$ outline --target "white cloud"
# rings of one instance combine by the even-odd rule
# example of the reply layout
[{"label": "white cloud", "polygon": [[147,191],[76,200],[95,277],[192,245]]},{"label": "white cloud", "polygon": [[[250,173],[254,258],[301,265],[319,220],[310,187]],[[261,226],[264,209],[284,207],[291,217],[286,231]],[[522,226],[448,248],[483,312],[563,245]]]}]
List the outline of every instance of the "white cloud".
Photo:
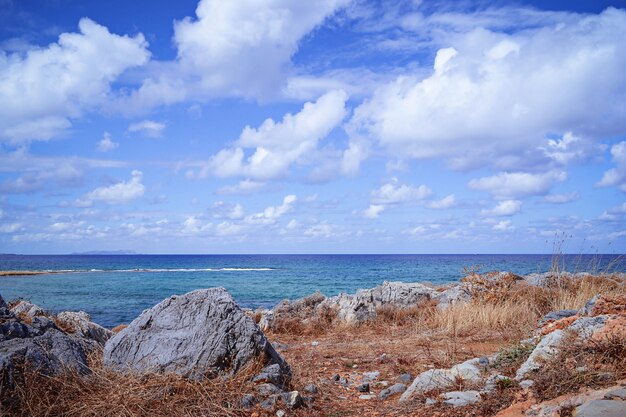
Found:
[{"label": "white cloud", "polygon": [[492,228],[493,230],[498,231],[509,231],[514,229],[514,225],[513,227],[511,220],[502,220],[495,224]]},{"label": "white cloud", "polygon": [[[598,152],[593,146],[582,146],[582,137],[597,140],[626,131],[626,107],[613,105],[623,101],[626,91],[626,77],[622,76],[626,63],[626,48],[622,40],[626,34],[626,11],[610,8],[598,15],[573,15],[561,16],[562,23],[520,31],[496,32],[481,28],[465,32],[456,30],[444,31],[438,40],[447,47],[440,50],[430,76],[413,75],[400,77],[379,89],[372,98],[357,108],[350,123],[351,135],[369,138],[396,155],[417,158],[445,158],[454,168],[469,168],[487,164],[503,170],[518,170],[547,162],[568,163],[585,158],[588,151]],[[555,132],[564,136],[546,147],[545,138]]]},{"label": "white cloud", "polygon": [[568,203],[577,199],[581,196],[578,192],[572,192],[565,194],[552,194],[544,196],[544,200],[549,203],[556,204],[563,204]]},{"label": "white cloud", "polygon": [[455,195],[452,194],[447,196],[442,199],[433,201],[427,204],[427,207],[434,209],[447,209],[455,206],[457,203]]},{"label": "white cloud", "polygon": [[540,147],[549,158],[561,165],[567,165],[574,162],[584,161],[606,149],[606,145],[600,144],[596,144],[588,140],[585,140],[572,134],[572,132],[567,132],[559,139],[548,139],[547,143],[544,147]]},{"label": "white cloud", "polygon": [[300,40],[350,0],[327,0],[312,2],[295,2],[288,0],[245,0],[233,2],[226,2],[219,0],[201,0],[197,6],[195,18],[188,17],[174,24],[174,40],[177,50],[176,61],[157,66],[155,74],[144,81],[140,89],[133,94],[130,105],[142,107],[176,102],[191,98],[203,98],[219,96],[237,96],[261,98],[277,95],[291,68],[291,58],[297,51]]},{"label": "white cloud", "polygon": [[618,186],[620,190],[626,192],[626,140],[612,146],[611,151],[612,159],[616,166],[616,167],[609,170],[604,173],[601,179],[597,184],[598,187]]},{"label": "white cloud", "polygon": [[425,185],[421,185],[417,187],[410,185],[398,184],[397,179],[393,179],[392,181],[380,187],[379,189],[372,192],[371,199],[374,204],[380,204],[387,205],[419,201],[423,200],[432,194],[432,190]]},{"label": "white cloud", "polygon": [[624,203],[619,206],[610,209],[602,213],[599,217],[600,220],[607,221],[616,221],[622,219],[626,213],[626,203]]},{"label": "white cloud", "polygon": [[522,202],[518,200],[505,200],[498,203],[493,209],[487,210],[482,210],[481,214],[485,216],[498,216],[496,217],[505,216],[511,216],[518,213],[521,209],[522,205]]},{"label": "white cloud", "polygon": [[332,225],[322,222],[311,226],[304,231],[304,235],[315,238],[324,237],[328,238],[336,235],[335,229]]},{"label": "white cloud", "polygon": [[125,182],[121,182],[107,187],[99,187],[84,196],[86,199],[92,201],[101,201],[110,204],[122,204],[127,203],[144,195],[145,189],[144,185],[142,184],[143,174],[141,171],[133,170],[131,174],[132,176],[130,180]]},{"label": "white cloud", "polygon": [[111,96],[110,91],[111,85],[125,70],[145,64],[150,56],[143,35],[139,34],[135,37],[121,36],[110,33],[107,28],[85,18],[79,21],[79,33],[62,33],[57,42],[42,48],[33,48],[24,53],[5,53],[0,51],[0,140],[16,143],[34,140],[46,140],[56,136],[71,126],[71,119],[78,117],[85,111],[103,105]]},{"label": "white cloud", "polygon": [[111,133],[105,132],[102,140],[100,140],[97,144],[97,150],[100,152],[107,152],[115,149],[119,147],[119,143],[113,141],[110,134]]},{"label": "white cloud", "polygon": [[[275,179],[284,176],[293,164],[304,161],[317,147],[319,142],[324,138],[342,121],[346,114],[345,103],[348,98],[344,91],[332,91],[322,96],[315,103],[306,102],[300,112],[294,115],[286,114],[280,123],[268,118],[258,129],[247,126],[242,132],[238,140],[233,147],[224,149],[212,157],[208,165],[198,176],[204,177],[211,173],[219,177],[243,176],[255,180]],[[246,149],[251,150],[251,155],[245,159]]]},{"label": "white cloud", "polygon": [[266,187],[266,183],[245,179],[234,185],[223,186],[216,191],[217,194],[250,194],[258,192],[262,190]]},{"label": "white cloud", "polygon": [[149,137],[155,138],[161,136],[163,130],[165,129],[166,125],[163,123],[150,120],[144,120],[144,121],[133,123],[129,125],[128,130],[130,132],[140,132]]},{"label": "white cloud", "polygon": [[386,206],[381,204],[371,204],[368,208],[363,211],[363,216],[366,218],[375,219],[373,218],[378,218],[381,213],[385,210]]},{"label": "white cloud", "polygon": [[212,222],[204,223],[199,219],[195,216],[188,216],[183,223],[180,232],[184,235],[194,235],[207,233],[211,231],[213,227]]},{"label": "white cloud", "polygon": [[17,232],[22,230],[23,228],[23,224],[19,223],[15,222],[17,223],[12,223],[0,224],[0,233],[7,234],[9,234]]},{"label": "white cloud", "polygon": [[265,208],[262,212],[256,213],[246,217],[245,220],[248,223],[269,224],[274,223],[281,217],[292,210],[298,198],[294,194],[285,196],[281,205],[275,206],[270,206]]},{"label": "white cloud", "polygon": [[557,171],[552,171],[542,174],[535,174],[520,172],[512,172],[514,173],[503,172],[493,176],[474,179],[469,182],[469,187],[474,190],[490,192],[494,197],[500,199],[511,199],[535,195],[542,195],[547,193],[556,182],[561,182],[565,180],[567,176],[565,172]]}]

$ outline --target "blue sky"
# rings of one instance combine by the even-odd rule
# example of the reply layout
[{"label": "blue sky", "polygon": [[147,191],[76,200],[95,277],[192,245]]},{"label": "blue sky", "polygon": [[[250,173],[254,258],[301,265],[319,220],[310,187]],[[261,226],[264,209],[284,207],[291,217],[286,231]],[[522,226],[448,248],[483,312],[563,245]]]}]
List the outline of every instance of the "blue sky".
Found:
[{"label": "blue sky", "polygon": [[626,2],[580,1],[403,1],[327,0],[312,2],[280,0],[118,1],[0,0],[0,253],[57,253],[126,249],[144,253],[551,253],[555,242],[565,241],[563,251],[574,253],[625,253],[626,237]]}]

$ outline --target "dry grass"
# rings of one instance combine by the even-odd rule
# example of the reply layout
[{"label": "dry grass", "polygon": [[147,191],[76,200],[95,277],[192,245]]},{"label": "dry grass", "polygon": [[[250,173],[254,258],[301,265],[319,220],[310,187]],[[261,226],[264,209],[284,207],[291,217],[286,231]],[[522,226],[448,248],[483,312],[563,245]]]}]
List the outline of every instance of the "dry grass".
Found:
[{"label": "dry grass", "polygon": [[99,416],[194,416],[223,417],[249,415],[249,411],[244,410],[240,407],[239,402],[243,394],[252,391],[252,387],[248,381],[256,369],[248,368],[239,373],[233,378],[226,380],[218,378],[212,380],[194,381],[172,374],[154,374],[118,373],[104,368],[94,354],[91,359],[92,374],[84,377],[70,370],[58,376],[47,376],[34,372],[24,372],[24,382],[11,392],[2,391],[5,414],[12,416]]}]

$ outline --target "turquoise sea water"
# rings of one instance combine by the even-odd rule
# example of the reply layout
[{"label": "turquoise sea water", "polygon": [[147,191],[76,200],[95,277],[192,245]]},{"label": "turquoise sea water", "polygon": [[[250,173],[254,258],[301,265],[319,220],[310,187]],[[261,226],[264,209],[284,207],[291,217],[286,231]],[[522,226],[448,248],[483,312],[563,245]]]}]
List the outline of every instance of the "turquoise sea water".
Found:
[{"label": "turquoise sea water", "polygon": [[[458,281],[463,275],[463,267],[481,264],[481,271],[499,270],[524,274],[548,271],[551,255],[66,255],[62,256],[0,255],[0,270],[47,270],[64,272],[44,275],[0,277],[0,294],[7,300],[22,297],[54,312],[65,310],[83,310],[91,314],[93,320],[107,327],[130,322],[143,310],[174,294],[182,294],[195,289],[221,286],[228,290],[242,307],[272,306],[286,298],[292,299],[304,296],[318,290],[329,296],[344,292],[351,293],[360,288],[371,288],[385,281],[428,282],[438,284]],[[572,271],[601,271],[609,268],[617,273],[626,271],[624,263],[615,261],[616,255],[566,255],[561,258],[566,269]]]}]

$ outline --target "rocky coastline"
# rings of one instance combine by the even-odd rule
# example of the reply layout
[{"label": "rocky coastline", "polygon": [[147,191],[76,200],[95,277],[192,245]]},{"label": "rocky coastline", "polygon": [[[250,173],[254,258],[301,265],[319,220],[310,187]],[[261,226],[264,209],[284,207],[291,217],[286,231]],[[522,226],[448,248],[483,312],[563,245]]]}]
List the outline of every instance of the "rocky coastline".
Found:
[{"label": "rocky coastline", "polygon": [[[540,376],[547,364],[568,354],[568,347],[578,346],[582,352],[613,341],[617,350],[626,340],[626,274],[615,274],[605,277],[588,274],[549,273],[520,276],[507,272],[492,272],[484,274],[471,273],[456,284],[438,287],[419,283],[385,282],[377,287],[331,297],[318,293],[293,301],[286,300],[271,309],[253,311],[240,308],[224,288],[211,288],[173,296],[146,310],[127,326],[118,327],[115,332],[93,323],[86,312],[64,312],[54,315],[25,300],[6,303],[0,295],[0,375],[2,379],[2,411],[9,416],[19,407],[14,391],[26,385],[29,373],[53,376],[71,372],[87,379],[93,371],[93,356],[103,368],[122,374],[175,374],[190,380],[228,379],[240,374],[246,374],[246,391],[238,394],[238,402],[228,404],[241,415],[333,415],[331,410],[319,410],[320,391],[336,390],[356,393],[345,401],[392,403],[389,413],[395,415],[456,415],[457,410],[468,410],[511,388],[516,397],[489,415],[560,416],[626,416],[626,369],[608,374],[564,397],[543,401],[536,387],[543,383]],[[498,303],[498,299],[521,289],[533,295],[560,286],[600,279],[610,280],[615,289],[611,294],[595,294],[581,308],[550,311],[540,319],[532,332],[509,349],[474,357],[443,367],[429,364],[427,370],[415,374],[401,373],[391,380],[376,369],[360,371],[357,367],[305,385],[303,381],[296,381],[302,363],[289,363],[284,356],[289,347],[278,340],[287,326],[316,326],[352,329],[375,323],[390,313],[411,316],[416,310],[447,311],[457,306],[479,303]],[[581,375],[591,372],[578,363]],[[317,346],[315,341],[310,343],[311,350]]]}]

